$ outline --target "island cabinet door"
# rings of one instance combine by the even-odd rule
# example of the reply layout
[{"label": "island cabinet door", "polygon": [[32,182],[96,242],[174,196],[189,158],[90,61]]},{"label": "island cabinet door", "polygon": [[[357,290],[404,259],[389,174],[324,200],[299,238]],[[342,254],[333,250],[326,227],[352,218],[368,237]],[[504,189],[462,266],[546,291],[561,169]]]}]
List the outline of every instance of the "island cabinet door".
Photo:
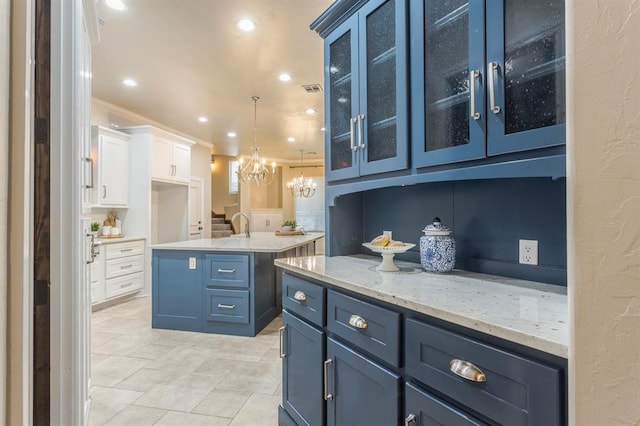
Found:
[{"label": "island cabinet door", "polygon": [[327,399],[327,426],[349,425],[354,426],[380,426],[397,425],[400,421],[400,392],[401,380],[399,376],[333,339],[329,337],[327,345],[327,358],[324,365],[327,382],[325,388],[325,399]]},{"label": "island cabinet door", "polygon": [[202,331],[202,273],[201,256],[198,252],[154,250],[153,255],[152,296],[152,327],[190,331]]},{"label": "island cabinet door", "polygon": [[324,359],[325,345],[325,333],[285,311],[282,315],[283,327],[281,331],[281,352],[283,372],[283,405],[288,414],[299,426],[306,425],[323,425],[325,420],[324,411],[322,363]]}]

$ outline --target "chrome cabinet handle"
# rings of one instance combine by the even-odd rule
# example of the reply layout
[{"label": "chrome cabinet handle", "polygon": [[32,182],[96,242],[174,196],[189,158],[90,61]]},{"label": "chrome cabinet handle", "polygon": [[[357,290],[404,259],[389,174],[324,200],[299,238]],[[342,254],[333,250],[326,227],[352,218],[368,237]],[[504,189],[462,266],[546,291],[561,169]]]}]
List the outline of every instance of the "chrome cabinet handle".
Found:
[{"label": "chrome cabinet handle", "polygon": [[129,252],[133,251],[133,248],[128,248],[124,249],[120,249],[120,252]]},{"label": "chrome cabinet handle", "polygon": [[284,349],[283,336],[284,332],[286,327],[283,326],[279,328],[279,343],[280,357],[281,359],[286,357],[286,355],[284,352],[283,347]]},{"label": "chrome cabinet handle", "polygon": [[489,87],[490,107],[491,111],[495,114],[500,114],[501,108],[495,104],[495,86],[498,72],[499,64],[496,62],[490,62],[488,66],[490,75],[489,79]]},{"label": "chrome cabinet handle", "polygon": [[217,271],[219,273],[235,273],[235,269],[223,269],[219,268]]},{"label": "chrome cabinet handle", "polygon": [[218,308],[225,309],[234,309],[236,305],[234,304],[235,305],[221,304],[217,304]]},{"label": "chrome cabinet handle", "polygon": [[324,361],[323,377],[324,379],[324,398],[326,401],[333,400],[333,395],[329,393],[328,392],[328,366],[333,364],[333,359],[329,359]]},{"label": "chrome cabinet handle", "polygon": [[106,198],[107,193],[107,189],[106,185],[103,185],[103,194],[102,198]]},{"label": "chrome cabinet handle", "polygon": [[363,145],[363,134],[364,130],[363,123],[365,116],[364,114],[360,114],[359,116],[358,114],[358,147],[362,149],[366,148],[364,143]]},{"label": "chrome cabinet handle", "polygon": [[458,359],[453,359],[450,363],[450,370],[455,374],[460,377],[470,381],[477,382],[486,382],[486,377],[483,371],[475,365],[467,361],[462,360]]},{"label": "chrome cabinet handle", "polygon": [[307,299],[307,297],[305,293],[299,290],[297,291],[296,291],[293,297],[295,300],[300,301],[306,301]]},{"label": "chrome cabinet handle", "polygon": [[412,423],[416,423],[417,421],[416,416],[413,414],[409,414],[405,419],[404,424],[406,425],[404,426],[408,426]]},{"label": "chrome cabinet handle", "polygon": [[120,285],[121,288],[125,288],[133,285],[133,282],[128,282],[130,283]]},{"label": "chrome cabinet handle", "polygon": [[476,80],[480,75],[480,70],[472,70],[469,77],[470,83],[470,115],[474,120],[478,120],[481,118],[481,114],[476,111],[476,103],[475,99],[476,85]]},{"label": "chrome cabinet handle", "polygon": [[358,315],[351,315],[350,319],[349,320],[349,325],[359,329],[365,329],[369,326],[368,325],[365,319],[362,317]]},{"label": "chrome cabinet handle", "polygon": [[90,189],[94,187],[93,172],[93,167],[94,163],[92,158],[85,158],[85,162],[90,164],[90,184],[85,186],[86,189]]},{"label": "chrome cabinet handle", "polygon": [[119,268],[122,270],[129,269],[133,267],[133,265],[131,264],[127,264],[129,265],[124,265]]},{"label": "chrome cabinet handle", "polygon": [[350,144],[351,150],[355,152],[357,150],[357,146],[354,145],[354,124],[356,123],[357,119],[358,118],[350,118]]}]

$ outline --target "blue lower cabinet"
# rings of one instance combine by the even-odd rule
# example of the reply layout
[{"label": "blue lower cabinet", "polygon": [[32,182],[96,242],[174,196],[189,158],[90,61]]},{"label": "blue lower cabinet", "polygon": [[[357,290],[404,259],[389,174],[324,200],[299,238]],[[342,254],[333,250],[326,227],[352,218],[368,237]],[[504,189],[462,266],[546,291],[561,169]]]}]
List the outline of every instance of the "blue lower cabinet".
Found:
[{"label": "blue lower cabinet", "polygon": [[152,277],[152,327],[190,331],[202,331],[202,310],[201,306],[202,288],[202,273],[201,256],[197,253],[181,251],[154,250],[153,255],[152,266],[153,272]]},{"label": "blue lower cabinet", "polygon": [[298,426],[296,423],[282,406],[278,406],[278,426]]},{"label": "blue lower cabinet", "polygon": [[[283,327],[282,334],[283,380],[282,384],[283,392],[283,405],[289,415],[297,425],[323,425],[325,420],[324,411],[322,363],[324,359],[325,345],[325,333],[285,311],[282,315]],[[290,423],[280,422],[281,425]]]},{"label": "blue lower cabinet", "polygon": [[462,412],[407,382],[405,386],[405,424],[420,426],[440,425],[453,426],[484,426],[486,424]]},{"label": "blue lower cabinet", "polygon": [[399,424],[400,420],[401,380],[400,376],[388,370],[332,338],[327,338],[327,359],[324,365],[327,382],[325,393],[327,400],[327,426],[340,426],[344,425],[355,426],[386,426]]}]

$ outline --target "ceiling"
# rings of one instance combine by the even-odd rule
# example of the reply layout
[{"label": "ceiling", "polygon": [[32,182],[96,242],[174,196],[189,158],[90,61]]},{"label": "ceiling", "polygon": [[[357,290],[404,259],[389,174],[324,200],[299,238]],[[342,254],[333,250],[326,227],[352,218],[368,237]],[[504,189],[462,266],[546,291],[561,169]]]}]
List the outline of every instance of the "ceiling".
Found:
[{"label": "ceiling", "polygon": [[[331,0],[123,0],[127,7],[124,11],[113,10],[98,0],[99,17],[105,22],[100,28],[100,40],[92,49],[92,96],[140,115],[194,138],[214,145],[213,153],[223,155],[248,155],[254,139],[254,94],[262,99],[257,104],[257,144],[260,148],[260,155],[270,160],[300,161],[300,149],[305,151],[304,158],[316,159],[323,158],[323,93],[308,93],[301,85],[323,83],[323,43],[321,38],[309,29],[309,24],[331,4]],[[122,114],[111,113],[108,118],[113,125],[123,126],[142,123],[133,121]],[[247,17],[258,25],[253,33],[241,32],[236,25],[237,20]],[[138,87],[127,87],[121,83],[126,78],[136,79]],[[281,82],[278,77],[281,72],[289,72],[293,78],[288,82]],[[317,112],[311,116],[304,111],[313,107]],[[200,115],[209,118],[207,123],[198,122]],[[236,132],[237,138],[226,136],[229,131]],[[288,137],[294,137],[296,142],[289,142]]]}]

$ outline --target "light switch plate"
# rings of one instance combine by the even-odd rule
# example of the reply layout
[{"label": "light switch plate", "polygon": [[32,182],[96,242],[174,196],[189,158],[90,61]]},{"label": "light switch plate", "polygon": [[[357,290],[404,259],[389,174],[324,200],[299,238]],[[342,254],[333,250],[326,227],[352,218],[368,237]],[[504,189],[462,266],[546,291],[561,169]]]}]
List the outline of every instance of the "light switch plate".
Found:
[{"label": "light switch plate", "polygon": [[194,257],[189,257],[189,269],[193,269],[192,270],[196,269],[197,265],[196,262],[196,258]]}]

